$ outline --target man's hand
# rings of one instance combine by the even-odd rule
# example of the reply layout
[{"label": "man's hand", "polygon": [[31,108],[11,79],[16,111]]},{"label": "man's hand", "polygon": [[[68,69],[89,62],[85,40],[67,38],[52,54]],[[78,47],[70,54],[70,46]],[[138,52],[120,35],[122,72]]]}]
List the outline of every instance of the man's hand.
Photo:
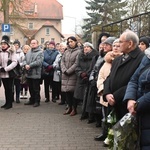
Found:
[{"label": "man's hand", "polygon": [[109,105],[113,106],[115,103],[114,96],[111,94],[107,94],[106,96],[107,102],[108,100]]},{"label": "man's hand", "polygon": [[134,100],[128,100],[127,107],[128,111],[133,115],[137,114],[136,113],[135,108],[136,101]]}]

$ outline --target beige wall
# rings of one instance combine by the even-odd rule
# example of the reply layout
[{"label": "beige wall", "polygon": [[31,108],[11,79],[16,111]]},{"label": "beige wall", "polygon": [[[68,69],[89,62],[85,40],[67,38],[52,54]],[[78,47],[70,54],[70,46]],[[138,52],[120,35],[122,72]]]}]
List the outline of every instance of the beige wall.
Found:
[{"label": "beige wall", "polygon": [[46,35],[46,30],[45,32],[46,28],[47,27],[43,27],[43,28],[39,30],[39,31],[35,36],[35,37],[39,42],[41,45],[41,38],[44,38],[44,41],[51,41],[51,40],[53,37],[56,43],[58,42],[61,42],[61,38],[57,31],[52,27],[50,29],[50,35]]},{"label": "beige wall", "polygon": [[14,32],[11,36],[10,34],[10,40],[13,41],[16,39],[18,39],[20,41],[21,45],[25,44],[24,36],[22,32],[17,28],[14,28]]},{"label": "beige wall", "polygon": [[[45,20],[35,19],[29,20],[31,19],[27,19],[23,20],[16,22],[19,23],[21,27],[22,25],[23,27],[28,29],[28,26],[29,22],[34,24],[34,30],[39,30],[34,36],[33,38],[37,39],[39,42],[40,45],[41,43],[41,38],[44,38],[44,42],[48,40],[50,41],[53,38],[54,39],[56,43],[62,41],[61,38],[60,34],[56,31],[58,30],[61,33],[61,19],[60,21],[54,20],[49,20],[51,21],[46,23],[46,21]],[[17,39],[21,42],[21,46],[22,45],[26,44],[25,37],[25,36],[17,27],[13,27],[14,32],[11,36],[10,34],[10,38],[13,42],[16,38]],[[46,35],[46,26],[42,26],[47,24],[47,25],[52,25],[57,29],[57,30],[54,29],[54,28],[50,26],[50,35]]]},{"label": "beige wall", "polygon": [[34,29],[38,29],[42,27],[40,26],[47,25],[52,25],[59,31],[61,31],[61,21],[55,20],[50,20],[36,19],[27,19],[19,21],[19,23],[20,25],[28,28],[28,24],[30,23],[33,23],[34,25]]}]

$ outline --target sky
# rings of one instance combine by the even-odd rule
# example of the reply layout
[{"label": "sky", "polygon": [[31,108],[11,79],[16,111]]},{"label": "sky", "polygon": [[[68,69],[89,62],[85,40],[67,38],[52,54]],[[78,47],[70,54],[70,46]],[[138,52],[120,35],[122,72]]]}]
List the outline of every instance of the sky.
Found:
[{"label": "sky", "polygon": [[75,30],[77,33],[81,32],[81,25],[83,24],[82,22],[83,18],[87,18],[86,10],[85,5],[86,7],[86,2],[83,0],[56,0],[63,5],[63,10],[64,20],[62,20],[62,33],[65,34],[75,34]]}]

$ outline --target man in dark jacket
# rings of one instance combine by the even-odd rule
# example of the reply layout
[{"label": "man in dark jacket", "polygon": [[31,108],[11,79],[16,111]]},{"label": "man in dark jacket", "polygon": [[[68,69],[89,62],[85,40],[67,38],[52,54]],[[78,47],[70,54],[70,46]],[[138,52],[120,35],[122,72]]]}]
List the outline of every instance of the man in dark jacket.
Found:
[{"label": "man in dark jacket", "polygon": [[138,47],[139,39],[137,35],[133,32],[131,30],[127,30],[119,37],[120,48],[123,53],[123,55],[116,58],[113,62],[111,72],[109,76],[106,80],[104,86],[104,90],[103,94],[106,101],[108,101],[109,105],[115,108],[116,114],[118,119],[121,119],[125,114],[127,112],[126,107],[124,107],[122,103],[125,93],[127,85],[131,77],[140,63],[144,55],[144,53],[140,51],[140,50]]},{"label": "man in dark jacket", "polygon": [[[118,57],[113,61],[111,70],[110,74],[107,78],[104,83],[104,87],[103,96],[105,101],[108,101],[110,110],[111,109],[114,108],[115,112],[116,112],[117,118],[119,120],[128,112],[126,108],[126,106],[124,106],[122,102],[124,97],[127,85],[131,77],[140,63],[142,58],[143,58],[144,54],[138,47],[139,39],[137,35],[133,32],[130,30],[126,30],[126,31],[122,33],[119,39],[120,47],[120,48],[123,53],[124,54]],[[103,140],[105,139],[107,135],[100,135],[99,137],[99,141]]]}]

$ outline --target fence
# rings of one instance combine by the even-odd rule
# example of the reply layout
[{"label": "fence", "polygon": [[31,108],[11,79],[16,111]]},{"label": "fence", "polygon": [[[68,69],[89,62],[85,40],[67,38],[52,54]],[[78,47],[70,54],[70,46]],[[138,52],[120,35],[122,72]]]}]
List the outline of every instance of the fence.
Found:
[{"label": "fence", "polygon": [[139,37],[145,35],[150,36],[150,12],[145,12],[147,13],[144,13],[130,17],[119,21],[115,22],[102,26],[102,32],[107,32],[114,36],[119,37],[120,34],[126,29],[130,29],[136,33],[137,33]]}]

